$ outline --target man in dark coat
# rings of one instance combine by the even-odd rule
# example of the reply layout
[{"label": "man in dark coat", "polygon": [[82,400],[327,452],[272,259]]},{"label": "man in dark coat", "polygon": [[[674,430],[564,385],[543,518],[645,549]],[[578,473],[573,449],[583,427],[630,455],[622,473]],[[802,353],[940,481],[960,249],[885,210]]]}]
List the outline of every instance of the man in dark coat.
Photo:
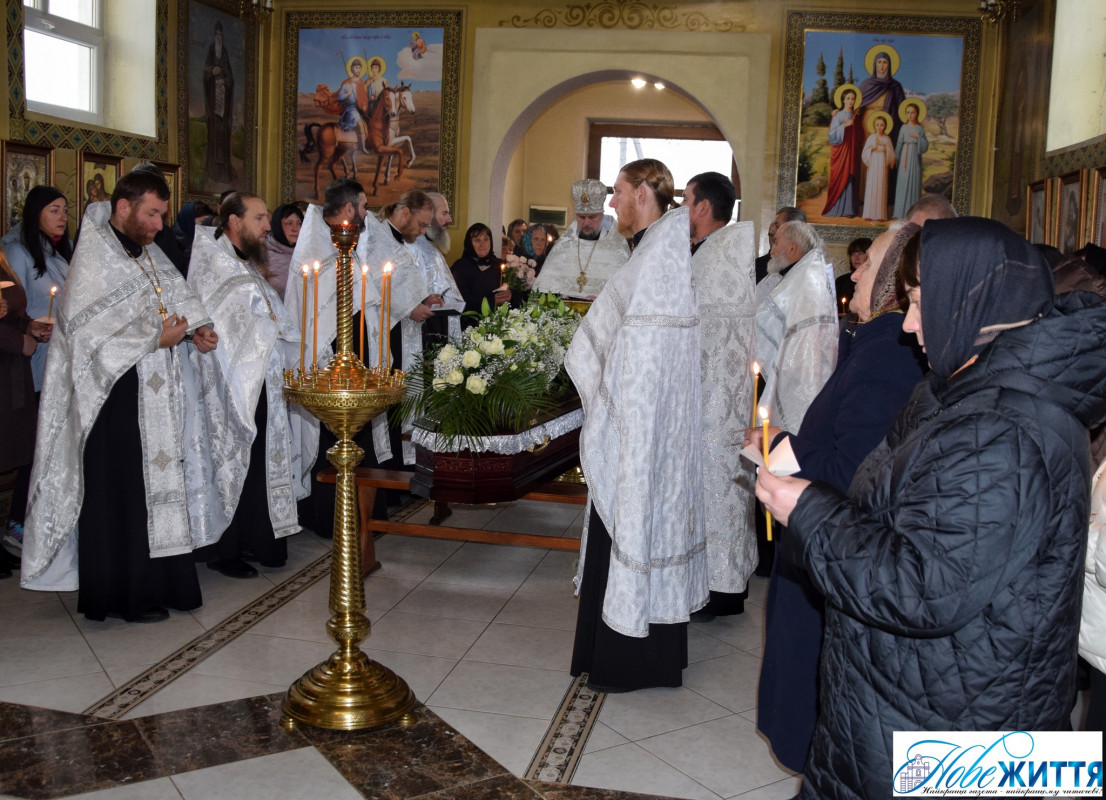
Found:
[{"label": "man in dark coat", "polygon": [[886,798],[893,792],[892,731],[1041,731],[1067,728],[1073,688],[1091,471],[1087,429],[1106,418],[1106,304],[1097,297],[1077,293],[1054,298],[1051,272],[1034,247],[991,219],[930,220],[915,243],[907,246],[903,272],[911,304],[903,329],[917,334],[929,357],[933,373],[920,383],[886,439],[859,468],[846,497],[829,485],[759,474],[758,497],[789,526],[780,555],[804,568],[827,599],[821,678],[825,691],[800,798]]}]

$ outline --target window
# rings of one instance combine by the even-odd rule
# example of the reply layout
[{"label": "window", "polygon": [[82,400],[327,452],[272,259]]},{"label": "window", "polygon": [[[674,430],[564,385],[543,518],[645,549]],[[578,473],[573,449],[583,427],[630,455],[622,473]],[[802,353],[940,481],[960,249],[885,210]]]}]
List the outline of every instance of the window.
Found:
[{"label": "window", "polygon": [[[732,149],[716,126],[707,124],[637,124],[591,123],[589,133],[588,156],[588,175],[598,176],[608,187],[612,186],[622,165],[641,158],[655,158],[666,164],[672,173],[678,200],[682,196],[683,189],[690,178],[702,172],[713,171],[730,176],[740,197],[740,185]],[[740,200],[734,211],[736,220],[740,205]]]},{"label": "window", "polygon": [[98,0],[24,0],[24,67],[28,110],[85,123],[103,124],[103,32]]}]

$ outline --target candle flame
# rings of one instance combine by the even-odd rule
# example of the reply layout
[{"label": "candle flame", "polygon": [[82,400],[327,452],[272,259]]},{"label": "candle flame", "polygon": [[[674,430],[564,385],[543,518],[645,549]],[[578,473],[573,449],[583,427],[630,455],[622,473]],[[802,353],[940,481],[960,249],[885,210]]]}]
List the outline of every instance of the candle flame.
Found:
[{"label": "candle flame", "polygon": [[367,274],[368,270],[369,269],[367,265],[362,265],[361,269],[363,274],[363,276]]},{"label": "candle flame", "polygon": [[759,375],[761,371],[761,368],[758,362],[754,361],[752,366],[752,370],[755,376]]},{"label": "candle flame", "polygon": [[315,261],[313,267],[315,273],[319,272],[320,266],[319,261]]},{"label": "candle flame", "polygon": [[58,290],[57,286],[53,286],[52,288],[51,286],[51,296],[54,296]]},{"label": "candle flame", "polygon": [[389,274],[393,271],[393,267],[391,262],[387,262],[382,266],[382,271],[387,274]]},{"label": "candle flame", "polygon": [[305,279],[308,275],[310,270],[310,266],[306,263],[305,262],[302,266],[303,277],[304,275]]},{"label": "candle flame", "polygon": [[762,406],[758,406],[758,413],[762,421],[768,420],[769,416],[767,407]]}]

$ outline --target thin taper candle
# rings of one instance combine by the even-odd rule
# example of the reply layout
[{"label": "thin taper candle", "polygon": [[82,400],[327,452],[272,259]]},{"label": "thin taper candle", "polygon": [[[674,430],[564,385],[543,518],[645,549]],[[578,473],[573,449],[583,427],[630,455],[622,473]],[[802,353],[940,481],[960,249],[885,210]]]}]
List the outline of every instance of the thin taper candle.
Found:
[{"label": "thin taper candle", "polygon": [[761,369],[758,362],[754,361],[752,366],[753,376],[753,399],[752,422],[752,428],[758,424],[758,389],[759,377]]},{"label": "thin taper candle", "polygon": [[[762,422],[762,445],[764,465],[765,470],[768,470],[769,454],[769,420],[768,411],[765,407],[760,407],[759,412]],[[768,541],[772,541],[772,516],[770,511],[765,506],[766,530],[766,536]]]},{"label": "thin taper candle", "polygon": [[306,334],[308,281],[309,266],[306,263],[302,265],[303,289],[301,299],[302,310],[301,321],[300,373],[301,379],[304,374],[305,366],[305,356]]},{"label": "thin taper candle", "polygon": [[52,307],[56,293],[57,293],[57,286],[52,286],[50,293],[50,298],[47,316],[47,320],[52,319]]},{"label": "thin taper candle", "polygon": [[384,267],[384,271],[386,279],[386,292],[383,301],[385,305],[386,331],[385,353],[386,363],[386,371],[390,373],[391,369],[390,330],[391,332],[391,296],[392,276],[393,266],[389,261]]},{"label": "thin taper candle", "polygon": [[361,298],[361,311],[360,340],[359,355],[363,365],[365,362],[365,330],[366,326],[365,313],[366,287],[368,265],[362,265]]},{"label": "thin taper candle", "polygon": [[313,287],[314,291],[313,296],[313,336],[312,359],[313,369],[317,367],[317,348],[318,326],[318,296],[319,262],[315,261],[313,267],[314,274]]},{"label": "thin taper candle", "polygon": [[380,319],[378,343],[378,360],[377,367],[383,371],[384,366],[384,344],[386,331],[385,324],[385,311],[384,300],[387,281],[387,274],[382,271],[382,276],[380,292]]}]

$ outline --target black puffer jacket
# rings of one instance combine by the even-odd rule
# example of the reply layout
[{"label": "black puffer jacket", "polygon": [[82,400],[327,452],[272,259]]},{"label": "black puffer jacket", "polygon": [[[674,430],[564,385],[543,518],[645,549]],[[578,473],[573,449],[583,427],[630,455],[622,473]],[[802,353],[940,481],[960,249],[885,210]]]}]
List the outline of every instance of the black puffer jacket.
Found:
[{"label": "black puffer jacket", "polygon": [[1087,428],[1106,418],[1106,305],[1089,294],[1061,296],[1046,317],[999,335],[974,364],[948,380],[932,375],[919,384],[885,441],[859,468],[846,498],[824,484],[813,484],[800,496],[781,547],[783,556],[804,566],[828,601],[821,681],[835,690],[825,691],[801,798],[887,798],[892,792],[892,732],[898,730],[1044,730],[1064,728],[1073,689],[1090,478]]}]

